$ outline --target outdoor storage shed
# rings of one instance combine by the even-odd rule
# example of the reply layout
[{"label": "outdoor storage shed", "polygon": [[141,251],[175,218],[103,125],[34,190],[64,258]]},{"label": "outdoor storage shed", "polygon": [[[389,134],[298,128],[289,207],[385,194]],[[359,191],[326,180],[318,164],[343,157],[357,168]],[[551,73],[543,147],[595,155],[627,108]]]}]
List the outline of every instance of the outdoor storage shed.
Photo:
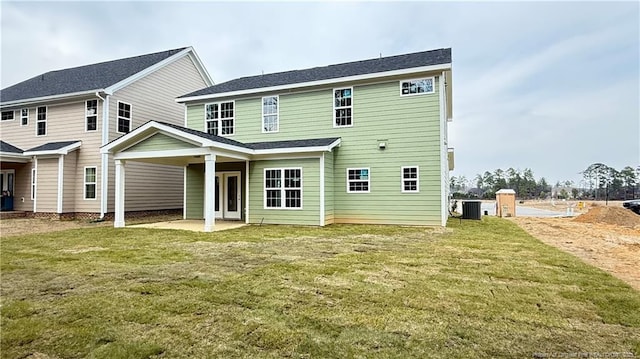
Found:
[{"label": "outdoor storage shed", "polygon": [[496,192],[496,212],[497,216],[502,217],[516,217],[516,202],[515,198],[517,193],[512,189],[501,189]]}]

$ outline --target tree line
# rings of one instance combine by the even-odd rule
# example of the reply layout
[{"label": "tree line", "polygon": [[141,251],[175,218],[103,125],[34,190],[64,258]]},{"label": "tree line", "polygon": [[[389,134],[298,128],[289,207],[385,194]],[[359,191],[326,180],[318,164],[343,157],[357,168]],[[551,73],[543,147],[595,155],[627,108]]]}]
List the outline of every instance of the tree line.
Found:
[{"label": "tree line", "polygon": [[512,189],[516,191],[517,197],[521,199],[548,198],[568,199],[621,200],[635,198],[640,196],[640,165],[635,169],[629,165],[619,170],[600,163],[594,163],[581,172],[583,179],[578,184],[571,180],[559,181],[553,186],[543,177],[536,179],[533,172],[530,168],[521,169],[508,168],[507,170],[499,169],[478,174],[474,178],[470,179],[463,175],[450,177],[450,188],[454,198],[484,198],[488,199],[495,198],[495,193],[501,189]]}]

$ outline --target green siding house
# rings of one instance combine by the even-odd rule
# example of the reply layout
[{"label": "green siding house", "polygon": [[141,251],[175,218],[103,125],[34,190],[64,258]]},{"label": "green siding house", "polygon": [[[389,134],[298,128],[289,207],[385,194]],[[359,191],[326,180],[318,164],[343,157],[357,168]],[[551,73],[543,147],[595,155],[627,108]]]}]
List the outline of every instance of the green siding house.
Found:
[{"label": "green siding house", "polygon": [[127,162],[144,162],[178,166],[184,168],[184,218],[189,219],[205,219],[204,231],[213,231],[216,219],[243,220],[248,223],[293,224],[322,226],[334,223],[360,223],[444,226],[447,218],[448,177],[452,164],[447,135],[447,126],[452,117],[452,73],[451,48],[428,51],[286,72],[239,78],[190,93],[175,100],[185,105],[184,126],[152,120],[102,148],[103,153],[113,154],[116,164],[116,196],[115,227],[124,226],[124,203]]}]

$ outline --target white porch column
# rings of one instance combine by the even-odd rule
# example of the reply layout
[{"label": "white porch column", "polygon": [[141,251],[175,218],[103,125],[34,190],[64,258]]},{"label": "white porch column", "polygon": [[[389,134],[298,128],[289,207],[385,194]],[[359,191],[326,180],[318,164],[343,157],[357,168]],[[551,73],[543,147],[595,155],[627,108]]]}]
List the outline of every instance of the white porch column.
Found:
[{"label": "white porch column", "polygon": [[250,187],[249,176],[249,172],[250,164],[248,160],[246,160],[245,163],[245,223],[249,225],[249,203],[250,205],[249,198]]},{"label": "white porch column", "polygon": [[213,154],[205,155],[205,169],[204,212],[205,221],[204,228],[204,232],[212,232],[214,228],[215,224],[215,164],[216,156]]},{"label": "white porch column", "polygon": [[58,180],[57,185],[58,189],[57,198],[57,213],[60,214],[63,212],[63,201],[64,195],[63,197],[64,185],[64,155],[60,155],[58,159]]},{"label": "white porch column", "polygon": [[125,227],[124,215],[125,187],[125,161],[119,160],[115,160],[115,214],[114,227],[118,228]]}]

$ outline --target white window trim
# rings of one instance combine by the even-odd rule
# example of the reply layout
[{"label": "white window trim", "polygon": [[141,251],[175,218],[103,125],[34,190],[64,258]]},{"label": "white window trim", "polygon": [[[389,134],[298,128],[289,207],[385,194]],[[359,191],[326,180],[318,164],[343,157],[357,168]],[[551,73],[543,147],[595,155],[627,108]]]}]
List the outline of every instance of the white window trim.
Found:
[{"label": "white window trim", "polygon": [[[401,167],[401,192],[404,193],[419,193],[420,191],[420,177],[419,166],[405,166]],[[415,168],[416,170],[416,174],[417,176],[415,180],[416,182],[416,190],[405,190],[405,181],[410,180],[412,181],[414,179],[408,179],[404,177],[404,171],[405,169],[409,169],[411,168]]]},{"label": "white window trim", "polygon": [[[422,95],[432,94],[436,92],[435,91],[436,86],[435,77],[431,76],[433,77],[427,77],[410,79],[400,80],[399,83],[399,92],[401,97],[421,96]],[[429,79],[431,80],[433,84],[431,92],[427,92],[411,94],[403,94],[402,91],[402,84],[405,82],[419,81],[423,80],[427,80]]]},{"label": "white window trim", "polygon": [[[347,168],[346,171],[346,187],[347,193],[370,193],[371,189],[371,172],[370,167],[353,167],[351,168]],[[365,169],[368,171],[368,180],[367,178],[368,186],[368,190],[366,191],[351,191],[350,188],[349,183],[350,185],[349,172],[351,170],[362,170]],[[353,180],[355,183],[355,181],[360,182],[364,180]]]},{"label": "white window trim", "polygon": [[[279,121],[280,117],[279,114],[280,104],[279,95],[273,95],[269,96],[264,96],[261,98],[262,116],[262,133],[275,133],[279,132]],[[267,115],[273,116],[275,114],[265,114],[264,109],[264,99],[266,98],[270,98],[275,96],[277,105],[276,110],[275,117],[276,115],[276,130],[274,131],[266,131],[265,128],[265,124],[264,120]],[[234,109],[235,111],[235,106]]]},{"label": "white window trim", "polygon": [[[98,181],[97,182],[98,177],[97,166],[85,166],[83,172],[83,199],[86,200],[90,200],[94,201],[97,200],[98,196],[98,189],[97,185]],[[86,188],[87,184],[91,184],[95,185],[95,189],[94,198],[87,198],[87,192]],[[87,169],[94,169],[95,173],[95,181],[93,182],[87,182]]]},{"label": "white window trim", "polygon": [[35,197],[37,189],[37,170],[36,168],[32,168],[31,171],[31,200],[35,200]]},{"label": "white window trim", "polygon": [[[218,119],[211,119],[210,121],[218,122],[218,132],[217,136],[224,137],[229,137],[235,135],[236,121],[236,104],[234,99],[230,101],[225,101],[206,103],[204,105],[204,127],[203,132],[207,133],[207,106],[212,105],[218,105]],[[233,121],[233,130],[231,134],[222,134],[222,127],[221,108],[223,103],[233,103],[233,117],[225,118],[225,120],[232,119]]]},{"label": "white window trim", "polygon": [[[24,127],[29,125],[29,108],[24,108],[19,110],[20,114],[20,124],[23,128]],[[22,115],[22,111],[25,110],[26,110],[27,113],[26,116],[27,123],[25,125],[22,120],[26,117]]]},{"label": "white window trim", "polygon": [[[333,89],[332,92],[331,98],[332,102],[333,114],[332,116],[333,120],[333,128],[344,128],[353,127],[354,123],[354,94],[353,87],[339,87]],[[346,89],[350,89],[351,91],[351,106],[347,107],[339,107],[342,108],[351,108],[351,124],[347,125],[342,125],[338,126],[336,123],[336,108],[337,110],[335,103],[335,91],[338,90],[343,90]]]},{"label": "white window trim", "polygon": [[11,110],[7,111],[0,111],[3,113],[7,113],[9,112],[13,114],[12,118],[10,119],[5,120],[1,120],[1,122],[10,122],[15,121],[16,116],[15,114],[16,110]]},{"label": "white window trim", "polygon": [[125,117],[121,117],[119,113],[120,103],[124,104],[129,106],[130,108],[128,122],[129,120],[129,131],[130,133],[132,131],[133,125],[132,127],[133,121],[133,106],[129,103],[122,101],[117,101],[116,114],[117,121],[116,122],[116,132],[118,133],[125,134],[129,132],[120,132],[119,127],[119,123],[121,118],[124,119],[128,119]]},{"label": "white window trim", "polygon": [[[47,131],[48,113],[48,106],[39,106],[37,107],[36,108],[36,122],[35,129],[36,137],[43,137],[47,136],[48,130]],[[38,126],[40,122],[44,122],[45,124],[45,132],[43,135],[39,135],[38,132]],[[45,109],[45,117],[43,121],[40,121],[39,118],[38,114],[38,109],[44,107]]]},{"label": "white window trim", "polygon": [[[303,210],[304,206],[304,176],[302,167],[282,167],[280,168],[264,168],[263,173],[263,209],[268,210]],[[284,185],[285,181],[284,172],[286,170],[300,170],[300,207],[285,207],[286,203],[286,189],[287,189]],[[282,185],[280,189],[281,193],[281,207],[267,207],[267,190],[265,180],[266,182],[266,172],[271,170],[276,170],[280,171],[281,175],[281,183]],[[291,189],[298,189],[296,188],[288,188]],[[273,191],[273,188],[269,189]]]},{"label": "white window trim", "polygon": [[[94,132],[98,130],[98,112],[99,104],[97,99],[95,100],[86,100],[85,103],[85,132]],[[88,103],[91,101],[96,101],[96,112],[93,116],[97,117],[96,118],[96,129],[94,130],[89,130],[88,127],[88,119],[90,116],[87,112]]]}]

